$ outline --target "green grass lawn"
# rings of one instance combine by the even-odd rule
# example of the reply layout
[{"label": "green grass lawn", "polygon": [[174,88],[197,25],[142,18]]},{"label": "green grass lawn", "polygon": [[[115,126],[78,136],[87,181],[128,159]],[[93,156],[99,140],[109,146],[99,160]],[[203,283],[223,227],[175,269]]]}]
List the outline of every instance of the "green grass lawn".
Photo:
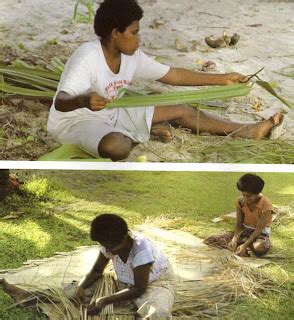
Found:
[{"label": "green grass lawn", "polygon": [[[236,199],[239,194],[235,186],[237,180],[242,174],[238,173],[180,172],[146,172],[60,171],[19,171],[20,178],[26,182],[22,189],[26,192],[22,196],[14,194],[7,198],[5,203],[1,203],[0,217],[17,210],[23,211],[24,215],[20,219],[7,221],[0,219],[0,269],[20,267],[26,260],[53,256],[56,251],[70,251],[79,246],[92,244],[88,234],[90,221],[98,214],[106,212],[114,212],[124,217],[131,227],[148,219],[152,221],[161,217],[165,218],[166,227],[184,230],[200,237],[205,237],[213,233],[233,228],[233,222],[212,223],[211,219],[225,213],[233,211]],[[263,270],[273,277],[281,278],[283,272],[281,268],[288,274],[289,279],[285,285],[292,288],[286,296],[265,292],[262,300],[249,299],[236,304],[235,314],[227,318],[250,319],[293,319],[294,311],[293,305],[294,243],[294,220],[284,218],[273,227],[273,252],[279,256],[273,260],[276,262]],[[271,199],[274,205],[283,206],[293,204],[294,186],[294,174],[284,173],[260,173],[266,182],[263,193]],[[0,288],[0,319],[45,319],[32,310],[16,308],[6,310],[14,301]]]}]

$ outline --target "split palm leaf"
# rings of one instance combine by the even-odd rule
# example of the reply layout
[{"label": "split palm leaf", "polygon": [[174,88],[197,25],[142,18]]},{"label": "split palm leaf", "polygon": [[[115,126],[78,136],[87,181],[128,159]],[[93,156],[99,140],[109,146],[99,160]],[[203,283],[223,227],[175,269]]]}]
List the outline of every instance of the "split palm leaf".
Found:
[{"label": "split palm leaf", "polygon": [[13,96],[22,96],[27,98],[52,99],[57,89],[60,78],[60,75],[64,68],[64,64],[57,58],[53,58],[51,65],[49,66],[50,70],[37,66],[30,65],[18,59],[13,62],[12,65],[0,65],[0,96],[5,98]]},{"label": "split palm leaf", "polygon": [[[52,99],[57,89],[60,78],[60,73],[64,67],[63,63],[59,59],[55,58],[52,62],[52,66],[50,71],[32,66],[20,61],[15,62],[13,66],[0,65],[0,75],[1,79],[0,86],[0,91],[5,98],[14,95],[23,96],[29,98],[43,98]],[[234,97],[247,95],[252,87],[247,84],[238,84],[236,85],[224,86],[198,90],[178,91],[170,93],[143,95],[128,90],[122,89],[120,96],[106,106],[107,108],[128,107],[141,107],[153,105],[161,106],[174,105],[184,103],[196,103],[217,100],[222,100]],[[123,96],[126,91],[127,96]]]},{"label": "split palm leaf", "polygon": [[[261,79],[258,75],[264,68],[265,67],[263,67],[255,73],[251,75],[248,76],[248,81],[252,78],[255,77],[259,80],[256,80],[256,84],[263,88],[271,94],[278,99],[287,106],[292,109],[294,108],[294,104],[288,101],[279,95],[278,95],[269,82],[267,82]],[[294,76],[293,72],[288,73],[284,70],[293,69],[293,65],[290,66],[282,69],[281,68],[280,72],[274,72],[285,76],[292,77]]]},{"label": "split palm leaf", "polygon": [[269,83],[260,79],[261,80],[257,80],[256,83],[267,91],[282,102],[284,104],[289,107],[289,108],[294,109],[294,103],[288,101],[284,98],[277,94],[276,92]]},{"label": "split palm leaf", "polygon": [[158,106],[162,106],[175,105],[185,103],[195,103],[216,100],[222,100],[234,97],[247,95],[250,92],[251,86],[247,84],[236,84],[234,85],[224,86],[198,90],[176,91],[176,92],[149,95],[133,94],[129,96],[123,96],[123,97],[114,99],[114,100],[106,105],[106,108],[116,108],[120,107],[124,108],[129,107],[142,107],[155,105]]}]

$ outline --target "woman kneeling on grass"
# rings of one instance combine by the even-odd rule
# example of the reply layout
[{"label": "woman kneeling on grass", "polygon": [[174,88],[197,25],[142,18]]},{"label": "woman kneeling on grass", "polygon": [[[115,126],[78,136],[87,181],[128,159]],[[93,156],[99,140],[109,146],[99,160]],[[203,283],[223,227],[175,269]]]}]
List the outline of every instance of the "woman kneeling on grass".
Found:
[{"label": "woman kneeling on grass", "polygon": [[269,250],[271,246],[270,238],[271,230],[273,206],[270,200],[261,194],[261,192],[264,186],[264,181],[259,176],[252,174],[246,174],[237,181],[237,187],[242,193],[242,197],[238,199],[236,204],[237,220],[234,232],[227,232],[223,234],[211,236],[204,240],[205,244],[229,249],[240,256],[249,256],[248,250],[252,251],[257,256],[265,255]]},{"label": "woman kneeling on grass", "polygon": [[148,239],[142,235],[130,232],[126,222],[120,217],[114,214],[103,214],[98,216],[92,221],[90,233],[91,239],[100,243],[101,247],[98,257],[91,271],[80,281],[75,294],[76,301],[84,302],[84,290],[92,285],[102,274],[110,259],[112,260],[118,284],[118,288],[124,288],[119,291],[111,295],[98,298],[93,304],[88,307],[88,315],[98,314],[106,305],[124,301],[133,301],[138,309],[144,304],[155,312],[147,319],[171,319],[171,312],[174,300],[175,294],[173,286],[173,273],[169,262],[166,256]]},{"label": "woman kneeling on grass", "polygon": [[238,83],[247,81],[247,77],[238,73],[216,74],[209,74],[166,66],[150,58],[139,49],[140,40],[139,33],[139,22],[143,15],[143,11],[135,0],[104,0],[98,9],[95,16],[94,27],[98,39],[81,45],[69,59],[61,78],[50,112],[48,122],[48,130],[55,140],[63,144],[74,144],[92,155],[110,158],[114,161],[125,159],[129,154],[134,144],[147,142],[151,135],[156,136],[162,141],[168,142],[172,140],[172,135],[169,128],[155,125],[167,121],[175,125],[187,128],[194,132],[205,132],[216,135],[225,135],[235,132],[237,136],[256,139],[268,137],[273,127],[282,121],[282,115],[278,112],[268,119],[254,124],[244,124],[227,121],[186,105],[156,106],[133,108],[119,108],[109,109],[105,108],[106,104],[116,97],[120,88],[127,88],[134,78],[159,81],[168,84],[180,86],[225,85]]}]

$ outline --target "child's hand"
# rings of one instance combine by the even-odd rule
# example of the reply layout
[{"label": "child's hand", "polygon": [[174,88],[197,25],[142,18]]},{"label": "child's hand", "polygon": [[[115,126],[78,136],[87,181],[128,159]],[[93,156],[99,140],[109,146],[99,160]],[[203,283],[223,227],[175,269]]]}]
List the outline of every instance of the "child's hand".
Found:
[{"label": "child's hand", "polygon": [[237,240],[233,238],[231,242],[228,244],[228,248],[233,252],[235,252],[237,248]]},{"label": "child's hand", "polygon": [[111,102],[111,99],[108,99],[100,96],[96,93],[94,92],[89,94],[89,109],[93,111],[98,111],[103,109],[108,102]]},{"label": "child's hand", "polygon": [[106,297],[101,297],[97,299],[93,303],[89,305],[88,310],[88,315],[95,315],[99,314],[102,310],[107,304],[106,301]]},{"label": "child's hand", "polygon": [[247,246],[244,244],[243,244],[239,246],[236,251],[235,254],[242,257],[242,256],[246,256],[247,252]]},{"label": "child's hand", "polygon": [[247,82],[248,78],[247,76],[237,73],[226,73],[228,74],[224,74],[224,84],[227,85],[240,83],[244,83]]}]

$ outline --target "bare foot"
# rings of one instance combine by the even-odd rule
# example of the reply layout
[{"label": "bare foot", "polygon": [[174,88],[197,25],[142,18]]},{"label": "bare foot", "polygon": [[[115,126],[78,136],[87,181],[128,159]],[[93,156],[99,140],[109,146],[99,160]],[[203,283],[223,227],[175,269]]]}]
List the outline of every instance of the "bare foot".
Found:
[{"label": "bare foot", "polygon": [[280,125],[282,122],[284,117],[282,116],[284,115],[279,112],[278,112],[266,120],[264,120],[255,124],[249,125],[245,125],[238,130],[232,133],[234,134],[232,135],[237,136],[245,138],[257,139],[268,138],[270,134],[272,129],[276,126]]},{"label": "bare foot", "polygon": [[173,140],[173,136],[171,130],[171,126],[168,124],[157,124],[151,128],[151,130],[150,134],[151,140],[160,140],[160,141],[165,143],[170,142]]}]

